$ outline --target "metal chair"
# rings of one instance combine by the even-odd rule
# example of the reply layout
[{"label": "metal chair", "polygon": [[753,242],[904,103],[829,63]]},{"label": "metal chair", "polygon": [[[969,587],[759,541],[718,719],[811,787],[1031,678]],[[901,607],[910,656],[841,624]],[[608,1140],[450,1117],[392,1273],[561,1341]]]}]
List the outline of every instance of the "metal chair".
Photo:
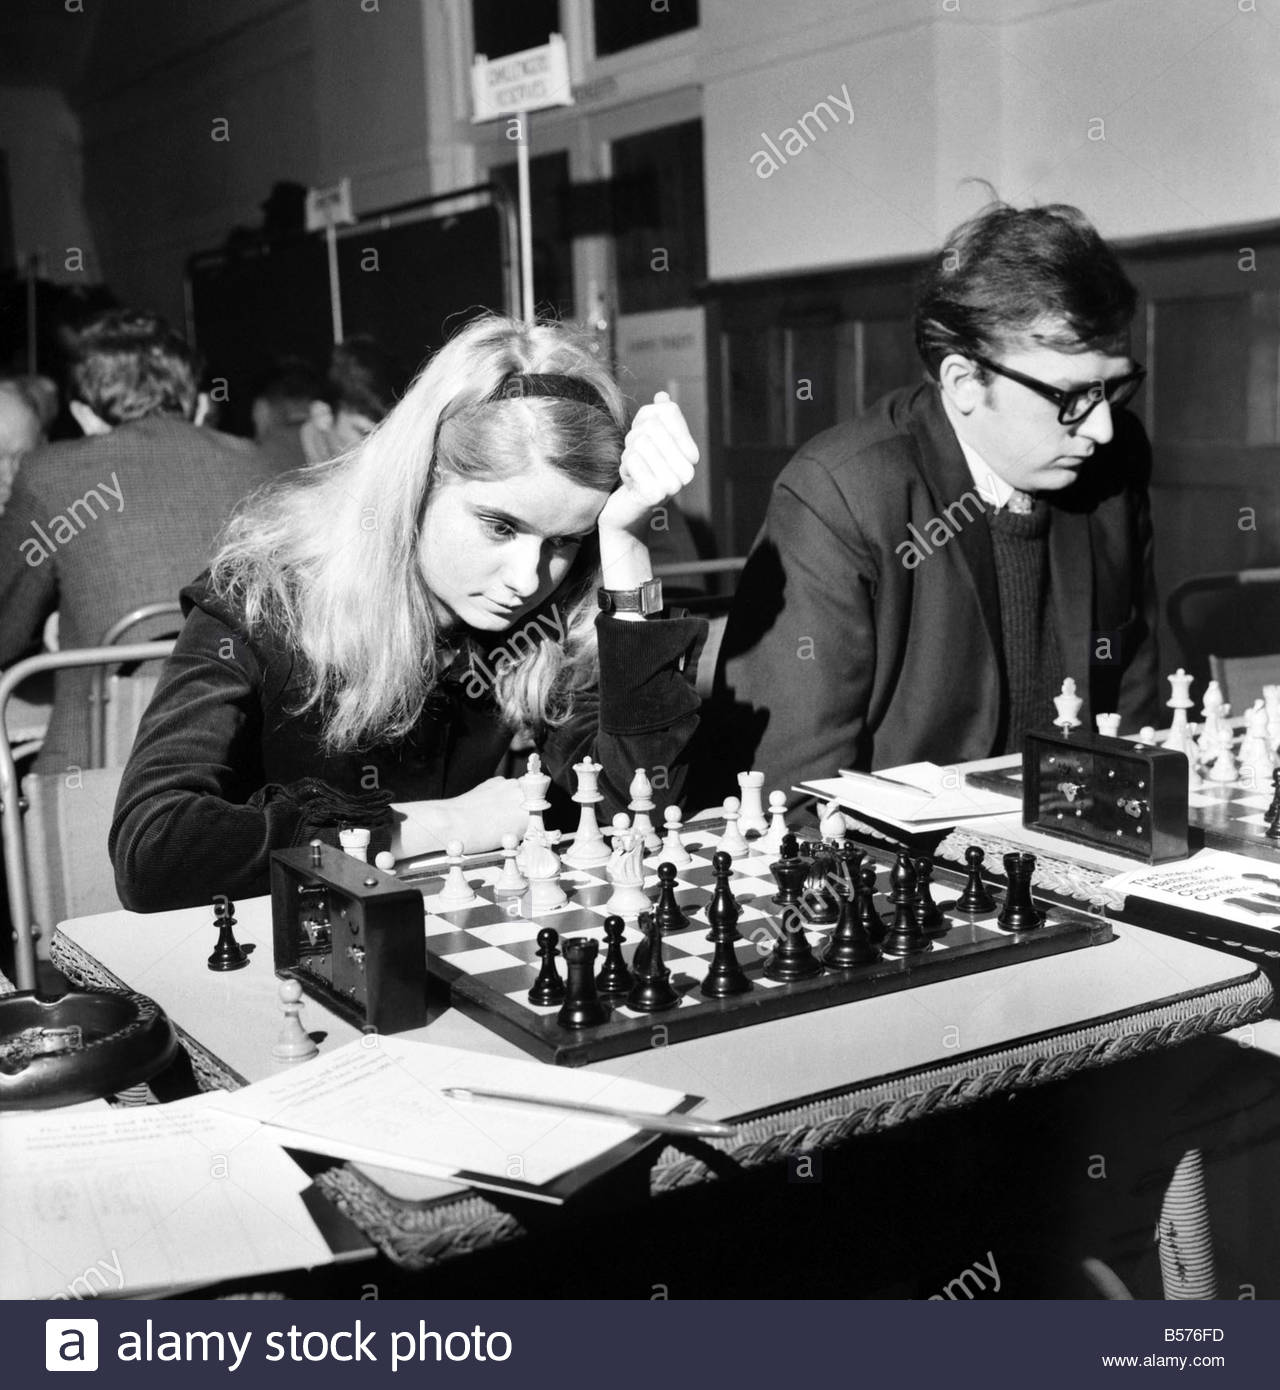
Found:
[{"label": "metal chair", "polygon": [[[121,765],[125,762],[142,713],[154,692],[159,675],[121,676],[118,671],[113,671],[108,682],[106,667],[100,666],[94,669],[89,700],[89,768]],[[181,606],[175,599],[155,602],[138,607],[107,628],[98,645],[104,647],[118,644],[131,629],[158,617],[181,615]]]},{"label": "metal chair", "polygon": [[1174,589],[1167,600],[1168,621],[1182,653],[1183,664],[1201,686],[1210,679],[1218,680],[1235,713],[1240,714],[1261,696],[1263,684],[1280,683],[1280,567],[1205,574],[1186,581]]},{"label": "metal chair", "polygon": [[[28,776],[19,789],[14,756],[6,738],[0,738],[0,815],[9,908],[15,944],[15,976],[20,991],[36,988],[36,934],[70,915],[109,910],[118,904],[105,845],[121,769],[87,769],[77,776],[74,787],[63,774]],[[0,729],[8,699],[22,681],[42,671],[146,661],[168,657],[174,642],[164,641],[81,649],[41,654],[17,663],[0,676]],[[34,911],[29,863],[35,857],[41,865]]]}]

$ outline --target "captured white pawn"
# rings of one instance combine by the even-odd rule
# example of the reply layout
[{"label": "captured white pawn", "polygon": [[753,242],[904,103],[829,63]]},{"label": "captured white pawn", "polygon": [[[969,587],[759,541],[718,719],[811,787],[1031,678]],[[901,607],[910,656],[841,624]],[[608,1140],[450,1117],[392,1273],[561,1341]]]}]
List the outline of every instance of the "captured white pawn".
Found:
[{"label": "captured white pawn", "polygon": [[770,820],[769,827],[765,834],[756,844],[756,852],[776,859],[781,855],[783,838],[788,832],[786,821],[787,806],[785,793],[778,789],[769,794],[769,808]]},{"label": "captured white pawn", "polygon": [[389,850],[382,850],[377,853],[374,861],[375,867],[387,873],[396,874],[396,860],[394,854]]},{"label": "captured white pawn", "polygon": [[503,865],[499,877],[494,886],[495,893],[506,894],[523,894],[528,888],[528,882],[521,872],[517,862],[519,850],[519,839],[515,834],[509,833],[502,836]]},{"label": "captured white pawn", "polygon": [[558,857],[549,844],[542,842],[525,843],[524,872],[529,881],[529,916],[534,919],[540,914],[561,906],[567,902],[567,896],[558,883],[558,878],[561,865]]},{"label": "captured white pawn", "polygon": [[319,1048],[303,1027],[300,1018],[302,988],[299,982],[293,979],[284,979],[279,983],[278,994],[280,1007],[284,1014],[284,1021],[277,1040],[272,1049],[272,1057],[281,1061],[293,1061],[304,1060],[318,1054]]},{"label": "captured white pawn", "polygon": [[727,797],[723,804],[723,815],[726,823],[724,831],[716,843],[715,850],[729,853],[733,858],[739,858],[749,853],[749,846],[739,828],[739,800],[735,797]]},{"label": "captured white pawn", "polygon": [[458,840],[452,840],[447,843],[446,852],[449,869],[436,900],[436,905],[442,910],[451,910],[472,905],[479,901],[463,871],[464,842]]},{"label": "captured white pawn", "polygon": [[682,813],[677,805],[670,805],[665,809],[664,816],[666,834],[661,848],[656,857],[662,862],[670,862],[678,868],[687,867],[694,862],[682,839]]}]

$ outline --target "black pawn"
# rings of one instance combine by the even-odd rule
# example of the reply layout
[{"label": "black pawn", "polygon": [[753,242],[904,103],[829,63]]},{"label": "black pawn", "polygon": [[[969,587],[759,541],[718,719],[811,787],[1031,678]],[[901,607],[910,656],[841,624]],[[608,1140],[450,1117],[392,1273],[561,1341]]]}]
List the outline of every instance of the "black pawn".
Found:
[{"label": "black pawn", "polygon": [[707,913],[711,928],[708,938],[716,943],[711,963],[700,988],[703,995],[712,998],[725,998],[749,992],[754,987],[738,960],[735,947],[741,937],[735,926],[741,911],[729,887],[729,879],[732,869],[732,859],[728,853],[719,850],[713,857],[716,885]]},{"label": "black pawn", "polygon": [[662,961],[662,937],[660,929],[650,913],[641,913],[638,920],[640,928],[646,938],[636,956],[636,977],[627,998],[628,1007],[638,1012],[653,1013],[675,1007],[679,1002],[679,995],[670,982],[670,973]]},{"label": "black pawn", "polygon": [[588,938],[576,937],[565,940],[562,950],[567,965],[568,981],[565,999],[557,1016],[557,1022],[562,1028],[579,1029],[595,1026],[606,1021],[608,1014],[598,997],[594,973],[594,967],[599,948],[598,942]]},{"label": "black pawn", "polygon": [[713,894],[706,908],[706,916],[711,929],[705,938],[713,942],[718,940],[717,929],[723,925],[735,928],[741,914],[741,909],[730,887],[730,879],[732,871],[732,856],[724,851],[717,851],[713,856],[712,865],[715,878]]},{"label": "black pawn", "polygon": [[839,873],[846,886],[845,890],[850,900],[856,896],[859,884],[859,871],[866,854],[847,839],[835,842],[835,854]]},{"label": "black pawn", "polygon": [[965,860],[968,867],[968,874],[964,889],[956,904],[957,911],[971,916],[993,911],[996,905],[993,897],[982,877],[982,869],[985,855],[979,846],[969,846],[965,852]]},{"label": "black pawn", "polygon": [[661,931],[666,935],[681,930],[689,926],[689,919],[677,901],[675,886],[677,875],[676,866],[668,862],[659,864],[658,875],[660,883],[659,894],[653,915]]},{"label": "black pawn", "polygon": [[859,868],[857,888],[853,903],[853,911],[862,929],[873,944],[880,945],[886,934],[886,924],[876,909],[874,901],[877,872],[874,863],[866,862]]},{"label": "black pawn", "polygon": [[219,932],[217,943],[207,960],[207,966],[211,971],[226,972],[241,969],[249,963],[248,955],[235,939],[232,929],[236,923],[233,902],[224,895],[214,899],[214,919]]},{"label": "black pawn", "polygon": [[634,980],[622,952],[622,941],[625,928],[623,918],[614,914],[605,918],[604,931],[606,943],[606,955],[601,969],[596,978],[597,991],[606,995],[621,995],[628,992]]},{"label": "black pawn", "polygon": [[804,845],[804,853],[811,861],[804,889],[802,910],[807,922],[815,926],[826,926],[838,921],[840,906],[833,887],[836,874],[836,857],[821,843]]},{"label": "black pawn", "polygon": [[822,972],[822,965],[813,951],[804,929],[804,918],[798,908],[788,907],[780,915],[781,934],[764,967],[764,973],[767,978],[786,983],[813,977]]},{"label": "black pawn", "polygon": [[916,873],[917,910],[921,929],[930,937],[935,939],[945,935],[948,929],[947,918],[933,899],[931,889],[933,865],[927,857],[915,857],[913,863]]},{"label": "black pawn", "polygon": [[[839,916],[822,957],[823,964],[833,970],[844,970],[871,963],[880,958],[881,952],[870,938],[863,918],[857,910],[855,891],[853,902],[842,881],[839,890]],[[871,869],[872,882],[874,886],[874,869]]]},{"label": "black pawn", "polygon": [[906,852],[901,850],[890,874],[889,902],[895,907],[894,916],[883,944],[884,953],[896,956],[917,954],[931,949],[932,943],[921,929],[918,911],[915,868]]},{"label": "black pawn", "polygon": [[1031,877],[1036,862],[1035,855],[1024,852],[1011,852],[1003,856],[1008,887],[1004,904],[997,919],[998,925],[1005,930],[1015,932],[1031,930],[1040,926],[1044,920],[1042,915],[1035,907],[1031,892]]},{"label": "black pawn", "polygon": [[537,934],[537,954],[542,958],[542,965],[538,976],[528,993],[528,1001],[536,1005],[547,1006],[559,1004],[565,999],[565,986],[558,973],[556,962],[559,934],[554,928],[544,927]]},{"label": "black pawn", "polygon": [[1273,792],[1271,802],[1265,814],[1266,825],[1264,833],[1267,838],[1280,839],[1280,767],[1272,773],[1272,782]]},{"label": "black pawn", "polygon": [[773,896],[772,901],[783,909],[799,909],[808,877],[809,861],[801,857],[797,837],[787,833],[781,841],[780,859],[769,865],[778,887],[778,893]]}]

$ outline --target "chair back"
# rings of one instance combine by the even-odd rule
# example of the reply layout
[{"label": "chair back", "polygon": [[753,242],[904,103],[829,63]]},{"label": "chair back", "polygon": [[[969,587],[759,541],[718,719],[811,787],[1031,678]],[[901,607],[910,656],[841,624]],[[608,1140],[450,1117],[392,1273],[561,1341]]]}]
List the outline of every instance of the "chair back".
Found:
[{"label": "chair back", "polygon": [[[15,947],[15,976],[19,990],[35,989],[36,934],[50,935],[57,922],[71,916],[119,907],[105,850],[120,772],[90,769],[78,775],[40,775],[27,778],[19,790],[13,753],[6,738],[0,738],[0,832],[3,836],[5,875]],[[18,662],[0,676],[0,730],[12,692],[25,680],[41,671],[150,661],[167,657],[174,643],[167,641],[50,652]],[[28,866],[38,866],[33,879]]]},{"label": "chair back", "polygon": [[1182,664],[1192,675],[1199,690],[1210,679],[1218,679],[1234,713],[1239,714],[1261,695],[1261,685],[1280,680],[1280,567],[1207,574],[1186,581],[1174,589],[1166,602],[1170,626],[1182,652]]},{"label": "chair back", "polygon": [[[138,727],[158,683],[161,667],[155,662],[142,665],[113,666],[108,674],[104,666],[95,667],[89,699],[90,732],[89,763],[90,768],[121,767],[127,762]],[[181,607],[176,599],[151,603],[135,609],[107,628],[99,644],[105,647],[120,644],[132,630],[145,624],[153,627],[157,618],[176,618],[175,628],[181,624]],[[146,635],[153,640],[163,634],[151,632]]]}]

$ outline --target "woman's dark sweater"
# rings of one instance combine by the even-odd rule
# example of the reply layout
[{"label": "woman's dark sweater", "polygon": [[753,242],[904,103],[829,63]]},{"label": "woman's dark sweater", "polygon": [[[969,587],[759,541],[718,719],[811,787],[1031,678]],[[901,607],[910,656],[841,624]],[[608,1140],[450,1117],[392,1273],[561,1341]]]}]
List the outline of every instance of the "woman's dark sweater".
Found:
[{"label": "woman's dark sweater", "polygon": [[[501,721],[486,678],[485,646],[447,672],[410,735],[400,742],[338,755],[321,750],[319,712],[294,713],[303,698],[297,655],[269,639],[245,636],[237,616],[197,582],[181,593],[186,622],[144,718],[119,791],[109,843],[121,900],[131,910],[154,911],[206,903],[218,893],[235,899],[269,892],[269,853],[319,837],[336,844],[340,825],[373,826],[375,849],[390,840],[389,802],[445,799],[461,794],[494,774],[513,734]],[[602,616],[598,621],[599,687],[580,694],[569,722],[548,731],[537,746],[554,784],[566,795],[574,786],[573,764],[588,754],[602,764],[600,813],[608,817],[626,808],[635,769],[665,770],[656,781],[666,802],[679,801],[684,782],[686,750],[698,722],[699,699],[681,666],[706,626],[700,618],[673,618],[626,622]],[[534,613],[521,619],[520,630],[538,634]],[[504,635],[485,639],[496,656]]]}]

